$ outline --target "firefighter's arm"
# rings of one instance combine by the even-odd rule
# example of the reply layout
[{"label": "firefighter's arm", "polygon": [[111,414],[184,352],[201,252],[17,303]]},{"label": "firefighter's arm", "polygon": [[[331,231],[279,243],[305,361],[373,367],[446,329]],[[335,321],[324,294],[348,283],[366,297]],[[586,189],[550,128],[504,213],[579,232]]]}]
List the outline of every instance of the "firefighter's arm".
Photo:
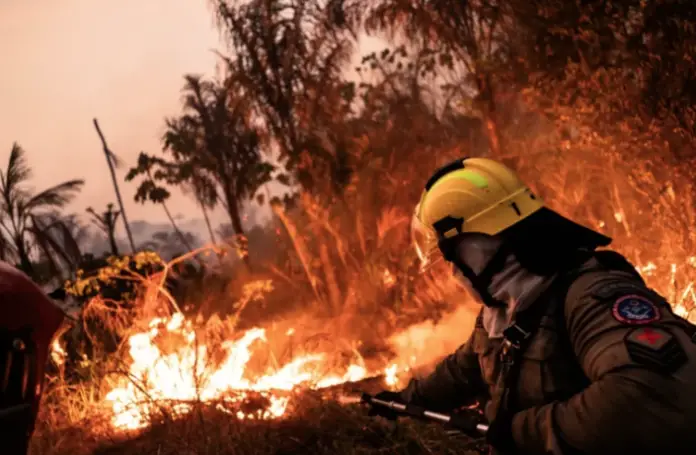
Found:
[{"label": "firefighter's arm", "polygon": [[684,408],[693,405],[693,381],[688,380],[694,375],[693,360],[694,347],[664,300],[647,290],[642,284],[627,277],[607,281],[594,274],[581,277],[571,288],[565,303],[565,319],[572,346],[581,366],[591,383],[586,389],[568,400],[526,410],[512,416],[512,435],[516,446],[522,452],[561,454],[660,453],[666,441],[678,436],[684,427]]},{"label": "firefighter's arm", "polygon": [[483,335],[477,329],[465,344],[460,347],[452,354],[439,363],[431,374],[421,379],[411,381],[408,386],[401,394],[405,402],[424,406],[436,411],[449,411],[472,403],[480,393],[485,390],[479,366],[478,357],[473,348],[476,337]]}]

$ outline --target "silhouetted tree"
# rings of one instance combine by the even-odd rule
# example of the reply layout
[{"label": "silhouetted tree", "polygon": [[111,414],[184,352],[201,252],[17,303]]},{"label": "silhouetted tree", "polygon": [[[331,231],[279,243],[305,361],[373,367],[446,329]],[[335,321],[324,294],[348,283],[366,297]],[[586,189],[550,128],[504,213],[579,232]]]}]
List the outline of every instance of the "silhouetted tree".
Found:
[{"label": "silhouetted tree", "polygon": [[151,158],[143,152],[141,152],[138,159],[138,163],[136,167],[131,169],[127,175],[125,180],[130,181],[138,175],[143,175],[144,177],[139,186],[134,197],[135,202],[144,203],[148,201],[162,206],[169,221],[175,232],[179,237],[182,244],[190,251],[193,249],[187,238],[179,228],[166,203],[171,195],[169,191],[164,187],[158,184],[157,179],[152,170],[160,161]]},{"label": "silhouetted tree", "polygon": [[448,85],[449,90],[456,89],[457,96],[470,102],[470,111],[481,117],[483,130],[487,137],[490,151],[494,156],[500,156],[502,147],[501,125],[498,116],[498,97],[497,74],[505,69],[507,60],[499,41],[503,39],[504,7],[498,0],[465,1],[447,0],[434,2],[426,0],[358,0],[349,3],[349,11],[354,12],[358,4],[364,21],[364,30],[369,33],[386,32],[393,41],[406,42],[408,47],[416,47],[420,70],[427,73],[437,74],[443,80],[446,72],[456,79]]},{"label": "silhouetted tree", "polygon": [[121,213],[120,211],[114,209],[113,203],[108,203],[106,211],[105,211],[100,214],[96,213],[92,207],[88,207],[86,211],[91,215],[92,221],[108,238],[112,255],[116,256],[120,255],[116,241],[115,230],[117,221]]},{"label": "silhouetted tree", "polygon": [[[341,95],[345,85],[342,72],[350,57],[354,42],[353,37],[349,30],[339,30],[331,26],[325,2],[317,0],[298,1],[288,0],[254,0],[242,3],[223,0],[214,0],[215,13],[220,27],[228,38],[230,56],[226,59],[230,74],[251,102],[255,113],[260,116],[269,138],[277,148],[281,162],[303,187],[321,192],[324,188],[313,188],[317,183],[332,182],[336,190],[341,191],[348,182],[350,167],[346,146],[335,135],[349,107]],[[320,168],[324,172],[312,172]]]},{"label": "silhouetted tree", "polygon": [[121,196],[119,187],[115,172],[115,169],[119,164],[117,157],[108,147],[107,143],[96,118],[94,118],[93,123],[102,143],[103,149],[111,175],[114,188],[117,199],[131,249],[134,254],[136,250],[130,227]]},{"label": "silhouetted tree", "polygon": [[[169,156],[168,160],[141,155],[140,161],[152,167],[152,178],[174,185],[186,184],[193,188],[198,200],[208,207],[213,207],[220,201],[223,205],[240,240],[244,235],[241,211],[242,202],[253,198],[260,187],[272,178],[273,165],[263,160],[261,149],[261,138],[253,122],[248,99],[241,96],[238,86],[230,78],[221,84],[187,75],[184,90],[184,111],[180,117],[166,119],[167,130],[163,137],[163,152]],[[139,164],[138,168],[131,170],[129,179],[143,172],[144,167]]]},{"label": "silhouetted tree", "polygon": [[32,262],[32,246],[41,246],[47,255],[49,248],[59,254],[59,244],[50,237],[49,229],[56,229],[61,220],[54,220],[41,219],[55,209],[62,208],[73,199],[85,182],[80,179],[70,180],[36,193],[26,186],[32,174],[25,151],[15,142],[11,150],[7,166],[4,170],[0,170],[0,224],[4,258],[14,258],[28,275],[34,276],[34,268]]}]

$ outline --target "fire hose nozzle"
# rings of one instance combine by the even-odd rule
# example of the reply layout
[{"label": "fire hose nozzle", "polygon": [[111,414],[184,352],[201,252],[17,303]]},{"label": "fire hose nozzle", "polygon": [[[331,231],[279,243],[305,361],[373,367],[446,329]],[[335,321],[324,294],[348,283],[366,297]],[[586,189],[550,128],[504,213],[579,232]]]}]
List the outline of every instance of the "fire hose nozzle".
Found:
[{"label": "fire hose nozzle", "polygon": [[439,422],[450,426],[464,433],[473,434],[471,433],[485,434],[488,430],[488,425],[476,422],[474,418],[466,418],[461,416],[445,414],[428,410],[422,407],[390,401],[380,400],[364,392],[361,396],[361,401],[372,406],[382,406],[412,417]]}]

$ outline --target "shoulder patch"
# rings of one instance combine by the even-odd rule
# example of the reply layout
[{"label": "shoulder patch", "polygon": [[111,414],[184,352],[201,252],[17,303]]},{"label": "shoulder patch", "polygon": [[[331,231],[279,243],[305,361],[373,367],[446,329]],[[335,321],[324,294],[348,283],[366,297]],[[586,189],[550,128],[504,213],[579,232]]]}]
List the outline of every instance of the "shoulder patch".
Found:
[{"label": "shoulder patch", "polygon": [[639,364],[647,366],[664,373],[673,373],[687,362],[687,358],[686,353],[674,335],[664,328],[650,327],[637,327],[628,332],[625,338],[625,343],[629,354],[632,360]]},{"label": "shoulder patch", "polygon": [[631,294],[625,295],[617,299],[613,305],[612,309],[612,313],[615,319],[624,324],[637,325],[649,324],[659,320],[661,316],[658,307],[651,301],[640,295]]}]

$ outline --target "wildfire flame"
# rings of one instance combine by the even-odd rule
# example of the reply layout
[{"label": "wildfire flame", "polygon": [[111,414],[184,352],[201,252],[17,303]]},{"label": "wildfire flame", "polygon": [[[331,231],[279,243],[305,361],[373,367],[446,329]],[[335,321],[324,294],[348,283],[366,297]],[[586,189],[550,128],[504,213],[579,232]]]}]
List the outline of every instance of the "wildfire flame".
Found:
[{"label": "wildfire flame", "polygon": [[[123,429],[138,429],[147,425],[158,401],[173,403],[172,410],[178,414],[189,412],[195,402],[208,402],[221,403],[217,408],[233,413],[240,419],[273,419],[284,415],[291,397],[281,392],[290,392],[300,387],[318,389],[361,380],[371,376],[366,368],[358,363],[351,364],[340,374],[326,373],[326,354],[318,353],[297,356],[281,367],[250,379],[245,374],[255,346],[266,341],[266,330],[259,328],[248,329],[239,339],[222,342],[220,347],[224,353],[224,359],[212,367],[212,353],[205,343],[201,343],[191,322],[178,313],[170,318],[156,318],[149,325],[149,330],[132,335],[128,340],[129,352],[132,362],[129,371],[129,379],[123,379],[105,396],[113,412],[112,422],[115,427]],[[252,394],[257,394],[266,400],[265,405],[256,411],[230,411],[228,406],[244,402]],[[166,353],[158,347],[157,338],[163,335],[177,335],[181,341],[173,352]],[[386,369],[385,381],[389,386],[397,383],[397,367],[393,365]]]},{"label": "wildfire flame", "polygon": [[[117,429],[134,430],[147,427],[164,402],[172,414],[181,415],[191,411],[196,403],[208,403],[240,419],[275,419],[285,415],[294,392],[299,389],[321,389],[380,376],[390,390],[402,387],[401,379],[410,375],[416,369],[433,362],[437,356],[455,349],[472,325],[475,317],[472,308],[463,306],[434,325],[431,320],[416,324],[392,335],[388,341],[399,353],[383,371],[369,371],[357,356],[344,368],[337,370],[330,366],[331,355],[320,352],[305,353],[291,357],[289,361],[260,372],[250,364],[253,356],[267,341],[267,331],[262,328],[252,328],[233,339],[228,336],[218,343],[201,337],[191,321],[178,312],[170,317],[153,319],[145,330],[130,336],[126,341],[131,362],[126,375],[120,377],[105,397],[112,415],[112,425]],[[685,287],[679,286],[672,301],[675,313],[696,323],[696,312],[691,310],[696,302],[696,292],[692,282]],[[58,366],[64,362],[66,353],[57,339],[52,345],[51,357]],[[653,275],[657,268],[652,262],[636,268],[646,278]],[[290,341],[299,333],[294,327],[283,332]],[[383,284],[388,287],[392,284],[393,276],[385,270]],[[342,397],[344,401],[355,402],[355,397]],[[691,258],[689,265],[696,267],[696,258]]]},{"label": "wildfire flame", "polygon": [[55,339],[51,346],[50,355],[52,360],[55,364],[59,366],[63,364],[67,355],[66,351],[62,347],[59,339]]}]

